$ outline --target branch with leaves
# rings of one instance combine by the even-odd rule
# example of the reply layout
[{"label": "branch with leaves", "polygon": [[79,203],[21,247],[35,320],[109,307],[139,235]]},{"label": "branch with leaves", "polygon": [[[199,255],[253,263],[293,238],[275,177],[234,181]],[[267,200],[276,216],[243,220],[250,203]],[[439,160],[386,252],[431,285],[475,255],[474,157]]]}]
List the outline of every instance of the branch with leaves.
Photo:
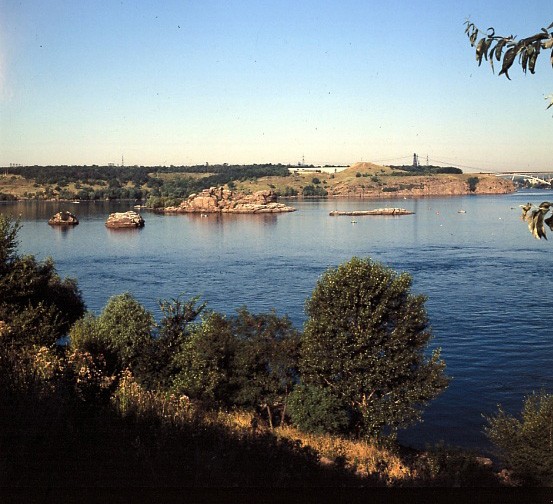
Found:
[{"label": "branch with leaves", "polygon": [[[494,60],[501,63],[502,67],[499,75],[504,75],[510,80],[508,72],[517,58],[525,74],[528,70],[534,75],[536,62],[542,50],[552,49],[550,60],[553,67],[553,31],[549,31],[553,28],[553,22],[546,28],[542,28],[540,32],[531,36],[517,40],[517,36],[497,36],[493,28],[488,28],[484,36],[479,39],[480,30],[471,22],[467,20],[465,32],[470,40],[471,46],[476,48],[476,59],[480,67],[483,58],[489,62],[494,72]],[[550,102],[547,108],[553,106],[553,95],[546,97]]]}]

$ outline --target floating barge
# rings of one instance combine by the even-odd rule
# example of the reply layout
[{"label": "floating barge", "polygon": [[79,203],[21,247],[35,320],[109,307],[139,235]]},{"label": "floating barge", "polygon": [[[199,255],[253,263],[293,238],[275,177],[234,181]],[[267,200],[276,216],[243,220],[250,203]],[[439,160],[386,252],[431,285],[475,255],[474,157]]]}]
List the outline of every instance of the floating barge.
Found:
[{"label": "floating barge", "polygon": [[376,215],[392,216],[405,215],[410,215],[415,213],[402,208],[378,208],[380,209],[353,211],[340,211],[336,210],[329,213],[330,216],[353,216]]}]

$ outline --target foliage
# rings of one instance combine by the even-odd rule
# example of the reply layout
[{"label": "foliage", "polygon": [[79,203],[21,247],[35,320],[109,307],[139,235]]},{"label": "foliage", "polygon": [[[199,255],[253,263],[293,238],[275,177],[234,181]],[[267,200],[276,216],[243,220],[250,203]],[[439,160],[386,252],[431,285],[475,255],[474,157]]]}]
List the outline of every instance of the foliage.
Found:
[{"label": "foliage", "polygon": [[282,196],[287,197],[291,197],[299,195],[297,189],[294,188],[289,186],[286,186],[283,193],[279,194]]},{"label": "foliage", "polygon": [[327,433],[336,434],[347,432],[350,424],[350,417],[347,403],[336,395],[330,389],[313,386],[300,385],[295,387],[289,398],[288,405],[288,411],[294,425],[304,432],[319,434]]},{"label": "foliage", "polygon": [[434,350],[428,359],[424,354],[431,337],[424,305],[425,296],[410,294],[411,276],[405,273],[399,275],[386,267],[369,259],[354,258],[335,269],[330,269],[321,277],[305,307],[308,317],[301,340],[300,369],[303,383],[326,389],[349,404],[354,414],[354,429],[359,434],[375,436],[385,432],[391,433],[420,419],[422,407],[439,394],[447,385],[448,381],[444,374],[445,363],[440,359],[440,350]]},{"label": "foliage", "polygon": [[479,178],[475,176],[473,177],[469,177],[467,180],[467,182],[469,189],[470,192],[475,192],[476,190],[477,185],[479,181]]},{"label": "foliage", "polygon": [[[267,412],[269,424],[273,425],[275,409],[285,408],[287,397],[293,386],[298,373],[297,366],[299,335],[287,317],[278,317],[274,311],[269,313],[261,314],[251,314],[245,307],[238,310],[237,315],[231,319],[233,329],[238,345],[235,357],[234,382],[237,387],[234,399],[236,405],[254,408],[264,408]],[[284,416],[284,410],[280,421]]]},{"label": "foliage", "polygon": [[154,326],[153,316],[134,298],[129,293],[114,296],[109,299],[101,314],[97,317],[89,313],[73,326],[70,333],[70,343],[72,348],[91,353],[93,355],[103,355],[108,364],[109,373],[117,373],[126,368],[134,369],[138,367],[148,347],[152,342],[152,330]]},{"label": "foliage", "polygon": [[[148,167],[140,166],[129,167],[119,166],[29,166],[9,168],[11,172],[27,179],[35,179],[37,187],[46,186],[44,190],[34,193],[37,199],[57,197],[68,199],[93,200],[116,199],[146,199],[150,196],[176,201],[184,199],[191,194],[213,186],[221,186],[239,180],[253,179],[268,176],[286,177],[290,175],[287,167],[280,164],[224,165],[173,166],[169,167],[161,166]],[[179,174],[175,177],[163,178],[162,174]],[[76,191],[69,189],[68,184],[74,184]]]},{"label": "foliage", "polygon": [[445,167],[430,165],[419,165],[415,166],[409,165],[396,166],[392,165],[389,167],[393,170],[392,175],[395,176],[421,175],[442,174],[462,174],[463,172],[460,168],[450,167]]},{"label": "foliage", "polygon": [[[536,34],[523,38],[517,41],[515,36],[497,36],[493,28],[488,28],[484,36],[479,39],[480,30],[471,22],[467,20],[465,32],[468,37],[472,47],[475,47],[477,61],[480,67],[483,58],[489,62],[494,72],[494,59],[502,65],[499,75],[505,75],[510,81],[509,72],[517,57],[524,73],[528,70],[534,75],[537,60],[542,50],[552,49],[550,60],[553,65],[553,23]],[[547,108],[553,106],[553,97],[549,96],[550,102]]]},{"label": "foliage", "polygon": [[2,342],[18,346],[35,344],[50,346],[67,333],[71,324],[83,315],[85,307],[81,294],[75,281],[71,279],[62,279],[58,276],[51,258],[39,263],[33,256],[18,256],[17,251],[17,235],[21,225],[10,217],[0,216],[0,291],[2,295],[0,299],[0,320],[10,328]]},{"label": "foliage", "polygon": [[262,409],[266,411],[270,424],[274,419],[275,409],[283,409],[288,394],[291,390],[297,375],[297,352],[299,337],[288,318],[280,317],[273,313],[255,315],[244,308],[238,310],[237,316],[227,317],[211,312],[193,332],[190,338],[186,341],[178,358],[181,371],[177,374],[174,381],[175,389],[214,406],[218,405],[244,407],[251,410]]},{"label": "foliage", "polygon": [[195,328],[175,359],[180,370],[175,376],[173,382],[174,390],[183,392],[191,397],[212,405],[229,405],[235,387],[231,382],[233,371],[233,362],[236,352],[236,340],[233,334],[230,321],[220,314],[216,313],[209,313],[202,323]]},{"label": "foliage", "polygon": [[325,197],[328,195],[328,191],[327,191],[322,187],[310,184],[303,187],[302,194],[305,197]]},{"label": "foliage", "polygon": [[178,362],[178,355],[194,330],[195,321],[205,308],[206,302],[199,303],[199,297],[194,297],[188,300],[184,300],[180,296],[169,300],[160,300],[159,305],[163,316],[158,324],[156,337],[150,340],[144,347],[141,353],[139,361],[135,369],[136,376],[140,379],[141,383],[151,388],[166,389],[170,387],[173,377],[179,373],[181,368]]},{"label": "foliage", "polygon": [[500,406],[496,415],[486,418],[488,425],[485,429],[485,433],[498,449],[503,460],[524,483],[549,486],[553,485],[553,395],[543,392],[532,394],[525,399],[520,419],[508,414]]}]

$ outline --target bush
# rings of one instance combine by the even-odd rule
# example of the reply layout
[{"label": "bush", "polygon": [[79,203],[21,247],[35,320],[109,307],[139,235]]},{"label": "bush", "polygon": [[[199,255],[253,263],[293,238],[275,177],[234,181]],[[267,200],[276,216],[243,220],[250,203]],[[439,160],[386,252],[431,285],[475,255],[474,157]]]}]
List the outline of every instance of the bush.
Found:
[{"label": "bush", "polygon": [[500,407],[496,416],[486,418],[488,425],[485,429],[485,433],[498,449],[502,459],[524,483],[548,486],[553,485],[553,395],[542,392],[538,394],[534,393],[525,400],[520,420],[508,414]]},{"label": "bush", "polygon": [[469,187],[469,191],[471,192],[475,192],[479,179],[478,177],[470,177],[467,179],[467,183]]},{"label": "bush", "polygon": [[298,385],[290,395],[288,401],[288,411],[293,424],[301,430],[308,433],[323,434],[323,433],[338,434],[348,431],[350,422],[350,416],[347,405],[336,395],[327,389],[314,386]]},{"label": "bush", "polygon": [[312,185],[308,185],[303,188],[302,195],[305,197],[324,197],[328,195],[328,193],[324,188],[317,186]]},{"label": "bush", "polygon": [[31,345],[53,346],[60,337],[66,335],[71,325],[84,314],[85,306],[81,294],[75,281],[71,279],[60,279],[50,258],[38,263],[33,256],[18,256],[17,251],[17,235],[20,228],[19,223],[7,216],[0,216],[0,320],[9,327],[8,336],[2,339],[2,343],[20,346]]}]

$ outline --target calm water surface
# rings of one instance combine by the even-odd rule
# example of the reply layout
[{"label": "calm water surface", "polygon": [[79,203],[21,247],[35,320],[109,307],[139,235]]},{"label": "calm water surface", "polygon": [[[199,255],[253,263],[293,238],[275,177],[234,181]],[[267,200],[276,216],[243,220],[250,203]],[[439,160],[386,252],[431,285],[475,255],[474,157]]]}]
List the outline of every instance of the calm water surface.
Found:
[{"label": "calm water surface", "polygon": [[[519,412],[524,395],[541,388],[553,391],[553,243],[532,238],[525,224],[521,222],[519,204],[551,199],[551,193],[535,191],[509,195],[401,200],[344,200],[291,202],[299,211],[283,215],[165,216],[143,212],[147,225],[141,230],[109,230],[103,226],[109,212],[129,210],[129,203],[61,204],[49,202],[20,202],[0,205],[0,213],[21,214],[20,252],[31,253],[41,259],[52,256],[61,275],[76,277],[89,309],[99,313],[109,297],[127,290],[158,316],[157,300],[174,297],[200,295],[212,309],[228,313],[245,304],[254,313],[276,308],[278,315],[287,314],[300,329],[305,319],[304,304],[324,270],[356,256],[372,258],[413,276],[413,291],[428,295],[427,307],[434,335],[432,346],[441,346],[448,373],[454,378],[449,388],[426,411],[423,423],[404,432],[400,440],[418,446],[442,441],[466,447],[488,446],[482,431],[484,414],[493,414],[499,402],[510,412]],[[399,206],[414,211],[416,215],[397,217],[356,217],[357,223],[351,224],[351,217],[329,217],[330,210],[370,209],[385,206]],[[48,226],[46,220],[59,209],[69,209],[78,215],[81,225],[64,231]]]}]

